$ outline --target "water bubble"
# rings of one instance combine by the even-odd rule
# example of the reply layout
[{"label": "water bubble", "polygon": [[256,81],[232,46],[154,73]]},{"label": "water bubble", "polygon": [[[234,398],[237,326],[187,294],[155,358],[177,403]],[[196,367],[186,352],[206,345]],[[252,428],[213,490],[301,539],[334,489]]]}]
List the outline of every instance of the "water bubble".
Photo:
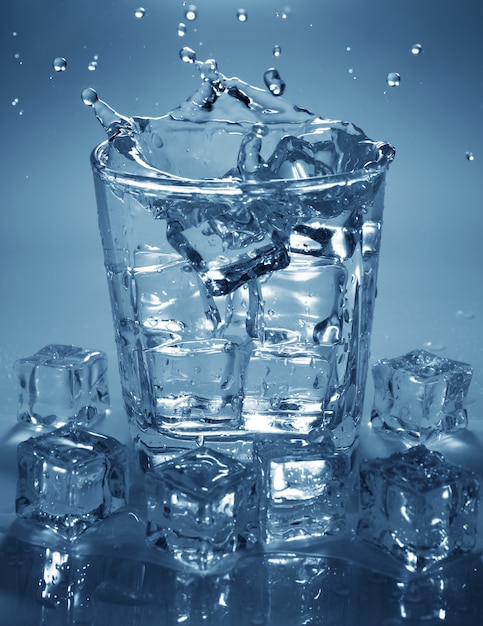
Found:
[{"label": "water bubble", "polygon": [[177,33],[179,37],[184,37],[187,31],[186,24],[185,24],[182,22],[181,21],[178,25]]},{"label": "water bubble", "polygon": [[65,70],[67,66],[67,62],[65,58],[61,57],[57,57],[53,59],[52,65],[53,69],[57,72],[61,72]]},{"label": "water bubble", "polygon": [[82,101],[83,101],[85,105],[92,107],[94,106],[98,99],[98,95],[96,91],[92,88],[87,88],[82,91],[81,95]]},{"label": "water bubble", "polygon": [[282,50],[280,45],[275,45],[273,49],[273,56],[278,57],[281,55]]},{"label": "water bubble", "polygon": [[180,50],[179,55],[182,61],[188,63],[194,63],[196,60],[196,55],[195,51],[188,47],[184,47]]},{"label": "water bubble", "polygon": [[186,9],[184,14],[186,19],[189,21],[193,21],[197,19],[198,14],[198,10],[196,6],[194,5],[189,5]]},{"label": "water bubble", "polygon": [[141,19],[139,18],[143,18],[146,14],[146,12],[145,8],[141,7],[140,7],[136,9],[134,14],[136,18]]},{"label": "water bubble", "polygon": [[399,86],[400,84],[401,78],[399,74],[395,72],[389,72],[386,78],[387,85],[391,87]]},{"label": "water bubble", "polygon": [[422,45],[418,43],[416,44],[414,44],[411,49],[411,53],[414,55],[420,55],[423,50]]},{"label": "water bubble", "polygon": [[237,17],[238,21],[242,22],[246,22],[248,18],[248,16],[246,10],[242,8],[239,8],[237,12]]},{"label": "water bubble", "polygon": [[274,68],[269,68],[264,74],[264,81],[266,86],[273,95],[277,96],[281,96],[284,91],[286,86],[278,71]]},{"label": "water bubble", "polygon": [[467,151],[466,154],[466,159],[469,161],[473,161],[475,160],[475,156],[473,152],[469,151]]}]

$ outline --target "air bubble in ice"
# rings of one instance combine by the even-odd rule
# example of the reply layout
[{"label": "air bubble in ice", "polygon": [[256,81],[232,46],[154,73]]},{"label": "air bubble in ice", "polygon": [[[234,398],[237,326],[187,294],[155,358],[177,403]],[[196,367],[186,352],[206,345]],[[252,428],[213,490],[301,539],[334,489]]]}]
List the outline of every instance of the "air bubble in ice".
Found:
[{"label": "air bubble in ice", "polygon": [[81,96],[83,102],[88,106],[93,107],[96,102],[98,99],[98,95],[96,91],[92,88],[87,88],[82,91]]},{"label": "air bubble in ice", "polygon": [[186,19],[189,21],[193,21],[197,19],[198,13],[197,7],[194,5],[188,5],[186,9],[184,14]]},{"label": "air bubble in ice", "polygon": [[391,87],[395,87],[400,85],[401,78],[399,74],[395,72],[389,72],[386,78],[387,85]]},{"label": "air bubble in ice", "polygon": [[237,17],[238,21],[242,22],[246,22],[248,18],[248,17],[247,13],[245,9],[241,8],[242,9],[238,9],[237,13]]},{"label": "air bubble in ice", "polygon": [[284,92],[286,86],[278,71],[274,68],[269,68],[264,74],[264,81],[266,86],[273,95],[277,96],[281,96]]},{"label": "air bubble in ice", "polygon": [[411,53],[414,55],[420,55],[423,50],[422,45],[418,43],[416,44],[414,44],[411,49]]},{"label": "air bubble in ice", "polygon": [[194,63],[196,60],[196,55],[195,51],[188,47],[183,47],[180,51],[179,55],[180,55],[181,60],[186,63]]},{"label": "air bubble in ice", "polygon": [[53,69],[57,72],[61,72],[65,70],[67,66],[67,62],[65,58],[61,57],[57,57],[53,60],[52,65]]}]

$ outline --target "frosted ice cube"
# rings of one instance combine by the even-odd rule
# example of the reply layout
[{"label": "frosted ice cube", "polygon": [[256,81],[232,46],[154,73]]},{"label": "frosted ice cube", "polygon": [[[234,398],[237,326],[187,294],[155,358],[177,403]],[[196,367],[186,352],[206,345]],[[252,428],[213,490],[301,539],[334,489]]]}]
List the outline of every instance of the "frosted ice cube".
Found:
[{"label": "frosted ice cube", "polygon": [[268,543],[279,541],[339,534],[345,528],[346,522],[345,508],[348,496],[349,458],[344,453],[336,451],[329,432],[322,429],[317,429],[308,435],[278,435],[270,437],[261,437],[255,440],[254,449],[260,485],[260,522],[262,538]]},{"label": "frosted ice cube", "polygon": [[403,356],[392,359],[382,359],[374,365],[372,371],[375,388],[375,395],[371,418],[372,424],[383,431],[396,434],[406,440],[423,442],[439,435],[465,427],[467,423],[467,415],[464,403],[472,377],[472,369],[468,364],[441,357],[424,350],[416,350]]},{"label": "frosted ice cube", "polygon": [[366,460],[361,466],[361,517],[357,531],[361,537],[381,547],[403,562],[407,570],[418,571],[428,565],[452,554],[466,552],[475,547],[477,516],[479,498],[479,481],[476,475],[469,470],[449,464],[441,454],[420,445],[412,448],[405,453],[396,453],[385,459]]},{"label": "frosted ice cube", "polygon": [[16,510],[19,516],[40,521],[64,537],[73,539],[98,520],[106,518],[127,504],[127,463],[125,447],[113,438],[91,432],[71,424],[38,437],[31,438],[19,444],[17,452],[18,464],[18,476]]},{"label": "frosted ice cube", "polygon": [[20,386],[18,417],[19,421],[25,421],[37,424],[57,427],[72,421],[88,426],[104,415],[109,406],[109,395],[107,381],[107,357],[102,351],[91,351],[68,345],[51,344],[45,347],[32,356],[17,360],[14,366]]},{"label": "frosted ice cube", "polygon": [[256,531],[255,479],[250,468],[228,456],[201,446],[159,466],[148,469],[145,476],[147,498],[148,542],[172,554],[174,558],[199,570],[205,570],[215,565],[224,557],[238,550],[255,539]]}]

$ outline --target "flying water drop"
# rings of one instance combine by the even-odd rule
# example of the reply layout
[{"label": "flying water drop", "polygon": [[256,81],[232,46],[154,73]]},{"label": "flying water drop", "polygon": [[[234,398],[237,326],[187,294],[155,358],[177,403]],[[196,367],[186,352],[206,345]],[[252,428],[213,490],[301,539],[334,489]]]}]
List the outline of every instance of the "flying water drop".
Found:
[{"label": "flying water drop", "polygon": [[468,151],[467,153],[466,151],[466,159],[469,161],[473,161],[475,160],[475,156],[473,152]]},{"label": "flying water drop", "polygon": [[182,61],[186,63],[194,63],[196,60],[196,55],[195,51],[188,47],[184,47],[180,50],[179,55]]},{"label": "flying water drop", "polygon": [[182,22],[181,21],[178,25],[177,33],[179,37],[184,37],[187,31],[186,24],[185,24]]},{"label": "flying water drop", "polygon": [[278,57],[281,55],[282,50],[280,45],[275,45],[273,49],[273,56]]},{"label": "flying water drop", "polygon": [[239,8],[237,12],[237,17],[238,21],[242,22],[246,22],[248,18],[248,16],[246,10],[242,8]]},{"label": "flying water drop", "polygon": [[98,95],[96,91],[92,88],[87,88],[82,91],[81,96],[83,103],[88,106],[93,107],[98,99]]},{"label": "flying water drop", "polygon": [[411,53],[414,55],[420,55],[423,50],[422,45],[418,43],[416,44],[414,44],[411,49]]},{"label": "flying water drop", "polygon": [[134,14],[136,18],[140,19],[144,17],[146,15],[146,11],[145,8],[141,7],[140,7],[136,9]]},{"label": "flying water drop", "polygon": [[57,72],[61,72],[65,70],[67,66],[67,62],[65,58],[61,57],[57,57],[53,59],[52,65],[53,69]]},{"label": "flying water drop", "polygon": [[95,71],[97,67],[97,62],[95,59],[88,64],[88,70],[91,71]]},{"label": "flying water drop", "polygon": [[275,68],[269,68],[264,74],[264,81],[266,86],[273,95],[277,96],[281,96],[284,92],[286,85],[279,73]]},{"label": "flying water drop", "polygon": [[389,72],[386,78],[387,85],[391,87],[395,87],[400,85],[401,77],[398,73],[394,72]]},{"label": "flying water drop", "polygon": [[194,5],[188,5],[186,9],[184,14],[186,19],[189,21],[193,21],[197,19],[198,14],[198,10],[196,6]]}]

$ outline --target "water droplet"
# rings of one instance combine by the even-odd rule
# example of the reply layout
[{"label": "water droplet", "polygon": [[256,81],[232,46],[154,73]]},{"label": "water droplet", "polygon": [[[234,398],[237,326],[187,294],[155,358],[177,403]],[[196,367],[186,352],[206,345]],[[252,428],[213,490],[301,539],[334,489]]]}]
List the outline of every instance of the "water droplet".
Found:
[{"label": "water droplet", "polygon": [[184,14],[186,19],[189,21],[193,21],[197,19],[198,14],[198,10],[196,6],[194,5],[189,5],[186,9]]},{"label": "water droplet", "polygon": [[282,95],[284,91],[286,86],[278,71],[274,68],[269,68],[264,74],[264,80],[265,84],[269,90],[273,95],[278,96]]},{"label": "water droplet", "polygon": [[473,161],[475,160],[475,156],[473,152],[469,151],[467,151],[466,154],[466,159],[469,161]]},{"label": "water droplet", "polygon": [[141,19],[139,18],[143,18],[146,14],[146,12],[145,8],[141,7],[140,7],[136,9],[134,14],[136,18]]},{"label": "water droplet", "polygon": [[20,99],[16,98],[12,101],[12,106],[16,106],[18,104],[19,100]]},{"label": "water droplet", "polygon": [[353,68],[349,68],[348,71],[349,74],[353,74],[354,70]]},{"label": "water droplet", "polygon": [[350,52],[351,51],[351,47],[349,46],[347,46],[346,49],[347,52]]},{"label": "water droplet", "polygon": [[278,57],[281,55],[282,50],[280,45],[275,45],[273,49],[273,56]]},{"label": "water droplet", "polygon": [[12,34],[12,36],[15,36],[13,37],[17,36],[17,32],[15,30]]},{"label": "water droplet", "polygon": [[185,25],[182,21],[178,24],[178,28],[177,33],[179,37],[184,37],[187,31],[186,24]]},{"label": "water droplet", "polygon": [[461,310],[456,311],[456,316],[461,319],[474,319],[475,315],[473,311],[467,311],[463,310],[459,309]]},{"label": "water droplet", "polygon": [[411,53],[414,55],[420,55],[423,50],[422,45],[418,43],[416,44],[414,44],[411,49]]},{"label": "water droplet", "polygon": [[180,50],[179,55],[182,61],[186,63],[194,63],[196,60],[196,55],[195,51],[188,47],[184,47]]},{"label": "water droplet", "polygon": [[96,91],[92,88],[87,88],[82,91],[81,95],[82,101],[83,101],[85,105],[92,107],[94,106],[98,99],[98,95]]},{"label": "water droplet", "polygon": [[97,67],[97,61],[93,60],[88,65],[88,70],[91,71],[95,71]]},{"label": "water droplet", "polygon": [[65,58],[61,57],[57,57],[53,59],[52,65],[53,69],[57,72],[61,72],[65,70],[67,66],[67,62]]},{"label": "water droplet", "polygon": [[248,18],[248,16],[246,10],[242,8],[239,8],[237,12],[237,17],[238,21],[242,22],[246,22]]},{"label": "water droplet", "polygon": [[400,84],[401,78],[399,74],[395,72],[389,72],[386,78],[387,85],[391,87],[399,86]]},{"label": "water droplet", "polygon": [[446,347],[445,345],[441,343],[437,343],[430,341],[425,341],[422,347],[430,351],[443,351],[447,348]]}]

